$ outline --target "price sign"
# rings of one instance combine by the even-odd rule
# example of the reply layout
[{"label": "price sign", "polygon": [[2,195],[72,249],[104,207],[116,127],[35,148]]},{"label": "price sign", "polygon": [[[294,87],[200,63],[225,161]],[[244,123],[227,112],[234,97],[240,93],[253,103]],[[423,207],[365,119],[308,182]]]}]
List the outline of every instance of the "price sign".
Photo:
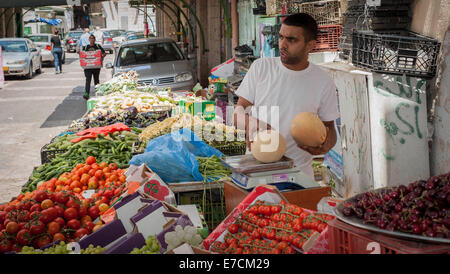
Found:
[{"label": "price sign", "polygon": [[144,186],[144,192],[153,197],[159,200],[164,201],[165,197],[169,194],[169,191],[167,187],[163,186],[161,186],[160,182],[156,180],[149,180]]}]

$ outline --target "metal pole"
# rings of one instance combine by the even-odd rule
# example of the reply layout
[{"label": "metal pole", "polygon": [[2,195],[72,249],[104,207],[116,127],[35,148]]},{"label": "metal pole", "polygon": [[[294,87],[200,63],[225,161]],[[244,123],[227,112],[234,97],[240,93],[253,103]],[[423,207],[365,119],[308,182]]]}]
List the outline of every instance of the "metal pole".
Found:
[{"label": "metal pole", "polygon": [[145,38],[148,38],[148,29],[147,12],[147,0],[144,0],[144,34]]}]

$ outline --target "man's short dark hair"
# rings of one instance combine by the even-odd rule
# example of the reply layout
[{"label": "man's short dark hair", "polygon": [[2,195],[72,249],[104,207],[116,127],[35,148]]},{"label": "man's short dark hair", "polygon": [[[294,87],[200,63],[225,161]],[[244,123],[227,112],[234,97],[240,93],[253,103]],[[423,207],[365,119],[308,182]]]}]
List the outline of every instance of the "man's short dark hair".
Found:
[{"label": "man's short dark hair", "polygon": [[318,26],[316,21],[311,15],[304,13],[296,13],[298,14],[294,14],[287,16],[283,22],[283,24],[290,26],[293,26],[302,27],[304,31],[305,35],[305,41],[308,42],[312,40],[316,40],[317,38]]},{"label": "man's short dark hair", "polygon": [[89,39],[92,38],[96,39],[95,35],[91,34],[89,37]]}]

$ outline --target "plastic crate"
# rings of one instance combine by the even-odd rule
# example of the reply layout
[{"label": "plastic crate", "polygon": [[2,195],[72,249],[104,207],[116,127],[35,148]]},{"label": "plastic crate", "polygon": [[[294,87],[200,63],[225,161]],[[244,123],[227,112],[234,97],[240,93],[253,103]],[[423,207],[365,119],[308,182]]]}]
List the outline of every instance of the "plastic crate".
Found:
[{"label": "plastic crate", "polygon": [[330,25],[328,26],[319,26],[318,31],[317,42],[315,48],[311,51],[314,52],[337,51],[338,51],[339,44],[339,40],[342,35],[342,26],[340,25]]},{"label": "plastic crate", "polygon": [[373,232],[355,227],[347,224],[337,219],[328,222],[329,244],[329,254],[450,254],[450,245],[446,244],[441,245],[400,239],[387,236],[383,234]]},{"label": "plastic crate", "polygon": [[68,151],[69,151],[69,149],[55,150],[47,150],[47,146],[55,142],[60,136],[55,136],[50,142],[42,147],[40,151],[41,159],[41,164],[44,164],[50,162],[54,159],[55,159],[57,155],[62,154]]},{"label": "plastic crate", "polygon": [[423,36],[416,33],[404,30],[383,32],[363,31],[354,31],[352,35],[353,42],[352,51],[352,61],[355,66],[365,68],[375,72],[398,74],[404,74],[415,77],[432,78],[436,75],[437,59],[441,44],[438,40]]},{"label": "plastic crate", "polygon": [[200,210],[204,217],[208,228],[211,233],[226,217],[226,209],[224,195],[223,191],[220,189],[205,189],[205,203],[203,206],[203,191],[197,191],[183,192],[179,194],[178,205],[189,204],[196,204]]},{"label": "plastic crate", "polygon": [[327,25],[331,25],[342,24],[343,15],[342,15],[340,1],[338,0],[330,0],[328,1],[319,1],[304,3],[294,3],[293,8],[295,11],[295,6],[298,13],[306,13],[312,16],[316,21],[319,26]]}]

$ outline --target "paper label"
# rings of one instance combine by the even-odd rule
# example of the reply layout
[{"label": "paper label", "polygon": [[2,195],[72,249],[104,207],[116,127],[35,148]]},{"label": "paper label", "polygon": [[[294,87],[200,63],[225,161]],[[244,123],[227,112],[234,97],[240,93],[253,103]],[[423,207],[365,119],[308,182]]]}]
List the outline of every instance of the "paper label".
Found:
[{"label": "paper label", "polygon": [[90,190],[85,190],[82,194],[82,196],[86,199],[87,199],[91,198],[94,193],[95,195],[95,191],[97,190],[93,189],[88,189]]},{"label": "paper label", "polygon": [[114,207],[110,207],[107,211],[100,216],[100,219],[106,224],[110,223],[111,222],[115,219],[116,215],[116,211],[115,211]]}]

